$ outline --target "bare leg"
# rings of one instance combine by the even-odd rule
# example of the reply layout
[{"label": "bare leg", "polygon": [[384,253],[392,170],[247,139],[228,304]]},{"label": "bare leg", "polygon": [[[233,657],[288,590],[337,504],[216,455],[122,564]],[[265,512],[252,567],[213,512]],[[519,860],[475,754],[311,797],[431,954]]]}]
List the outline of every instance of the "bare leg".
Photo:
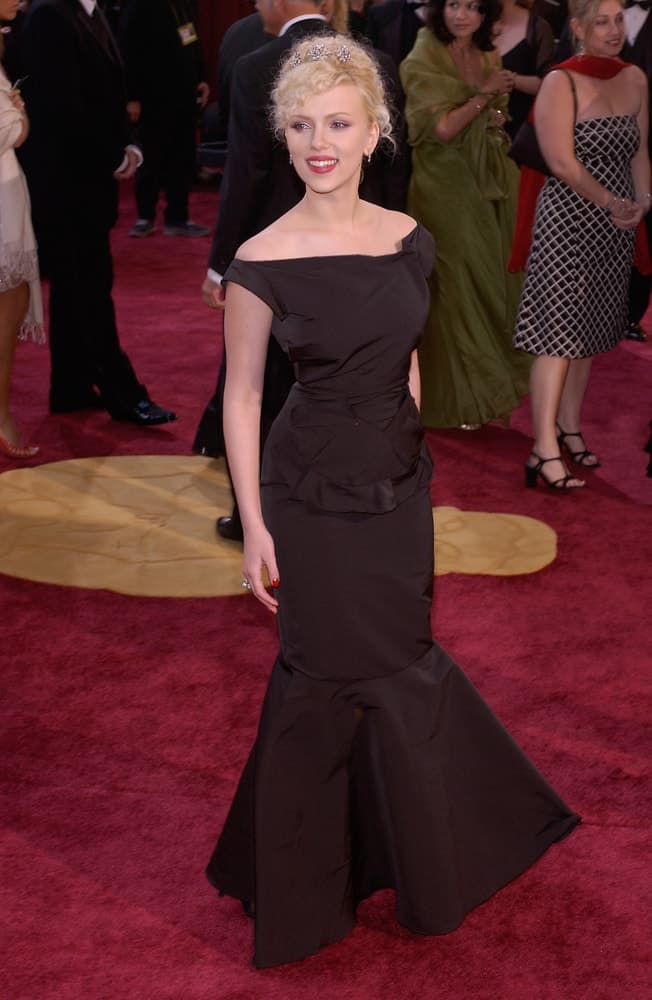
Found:
[{"label": "bare leg", "polygon": [[[581,434],[572,433],[581,429],[581,411],[583,400],[591,370],[592,357],[571,360],[569,369],[560,402],[557,419],[559,428],[570,436],[564,440],[572,452],[581,452],[585,450],[586,446]],[[588,467],[599,465],[598,458],[592,453],[588,453],[580,463]]]},{"label": "bare leg", "polygon": [[[531,404],[535,434],[533,452],[541,459],[552,458],[560,454],[557,439],[556,423],[560,404],[571,362],[564,358],[544,356],[538,356],[532,366],[530,380]],[[544,469],[545,478],[551,481],[562,479],[568,472],[560,457],[559,462],[549,462]],[[567,485],[575,487],[583,486],[583,480],[572,478]],[[527,463],[534,466],[537,462],[532,456]]]},{"label": "bare leg", "polygon": [[11,445],[21,447],[20,437],[9,411],[9,388],[18,332],[29,303],[29,288],[25,282],[17,287],[0,293],[0,433]]}]

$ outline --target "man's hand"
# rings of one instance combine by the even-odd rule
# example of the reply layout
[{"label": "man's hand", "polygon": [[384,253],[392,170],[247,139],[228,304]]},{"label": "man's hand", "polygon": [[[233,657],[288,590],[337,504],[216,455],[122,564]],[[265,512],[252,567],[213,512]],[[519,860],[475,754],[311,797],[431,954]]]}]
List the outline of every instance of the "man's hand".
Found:
[{"label": "man's hand", "polygon": [[129,120],[131,124],[136,124],[139,122],[142,111],[141,101],[132,100],[127,102],[126,109]]},{"label": "man's hand", "polygon": [[206,277],[202,285],[202,299],[205,305],[214,310],[224,309],[225,303],[225,290],[223,286]]},{"label": "man's hand", "polygon": [[127,147],[125,150],[125,159],[118,170],[115,171],[113,176],[119,181],[124,181],[133,177],[143,159],[133,148]]},{"label": "man's hand", "polygon": [[200,82],[197,86],[197,104],[202,110],[207,106],[210,91],[210,87],[208,83],[204,82]]}]

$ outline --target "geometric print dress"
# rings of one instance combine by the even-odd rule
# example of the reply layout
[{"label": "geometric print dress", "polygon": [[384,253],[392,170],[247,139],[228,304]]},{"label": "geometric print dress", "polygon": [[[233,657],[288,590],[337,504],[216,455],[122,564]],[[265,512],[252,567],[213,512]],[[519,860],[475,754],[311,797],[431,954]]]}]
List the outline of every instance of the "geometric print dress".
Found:
[{"label": "geometric print dress", "polygon": [[[614,226],[605,210],[584,198],[556,177],[549,177],[539,196],[525,281],[515,327],[514,346],[532,354],[571,358],[582,358],[613,349],[624,335],[628,316],[628,289],[635,235],[633,230],[621,230]],[[586,119],[575,124],[575,156],[614,196],[633,198],[631,162],[639,147],[640,137],[636,119],[629,114]]]}]

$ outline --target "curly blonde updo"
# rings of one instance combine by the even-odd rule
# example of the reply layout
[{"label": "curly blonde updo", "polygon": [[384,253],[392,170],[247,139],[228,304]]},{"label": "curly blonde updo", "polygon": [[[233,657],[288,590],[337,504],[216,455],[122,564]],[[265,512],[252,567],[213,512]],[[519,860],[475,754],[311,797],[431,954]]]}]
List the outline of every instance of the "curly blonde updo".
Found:
[{"label": "curly blonde updo", "polygon": [[310,96],[323,93],[343,83],[353,84],[361,95],[371,123],[378,124],[380,141],[385,140],[393,146],[392,123],[380,70],[376,61],[366,48],[345,35],[319,34],[303,39],[292,47],[281,67],[272,92],[271,120],[276,137],[282,139],[290,119]]}]

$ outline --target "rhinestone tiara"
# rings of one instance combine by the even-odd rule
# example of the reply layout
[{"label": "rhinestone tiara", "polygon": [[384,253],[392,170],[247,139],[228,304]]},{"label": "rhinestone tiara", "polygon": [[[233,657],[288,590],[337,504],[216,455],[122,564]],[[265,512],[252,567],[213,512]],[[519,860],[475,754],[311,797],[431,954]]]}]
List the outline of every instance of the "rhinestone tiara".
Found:
[{"label": "rhinestone tiara", "polygon": [[315,62],[329,57],[334,56],[337,61],[344,64],[350,61],[351,57],[351,51],[348,46],[341,44],[334,50],[321,41],[316,41],[305,52],[303,57],[296,50],[290,57],[288,61],[289,66],[293,68],[297,67],[307,62]]}]

